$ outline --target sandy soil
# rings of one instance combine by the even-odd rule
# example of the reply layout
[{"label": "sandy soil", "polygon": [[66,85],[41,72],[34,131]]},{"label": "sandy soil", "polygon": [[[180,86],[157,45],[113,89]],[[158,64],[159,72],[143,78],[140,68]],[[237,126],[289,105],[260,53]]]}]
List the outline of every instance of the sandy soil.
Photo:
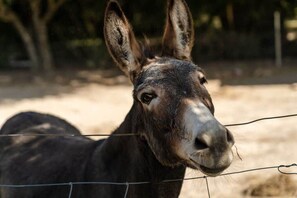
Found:
[{"label": "sandy soil", "polygon": [[[50,83],[42,81],[38,78],[19,81],[12,77],[10,73],[0,73],[0,126],[11,116],[18,112],[30,110],[55,114],[68,120],[80,129],[84,134],[93,133],[108,133],[122,122],[132,103],[132,88],[124,76],[105,78],[102,71],[90,72],[80,71],[75,74],[81,77],[66,81],[60,80]],[[248,85],[229,85],[221,86],[220,80],[209,80],[208,88],[212,96],[216,109],[216,116],[221,123],[228,124],[248,121],[263,117],[297,113],[297,84],[292,84]],[[242,161],[237,157],[232,165],[226,172],[238,171],[252,168],[297,163],[297,117],[283,119],[264,121],[245,126],[229,127],[236,139],[236,145]],[[277,170],[264,170],[260,171],[213,178],[208,178],[211,197],[250,197],[243,194],[244,190],[270,177],[278,174]],[[205,179],[184,182],[181,198],[207,197]],[[198,171],[188,170],[185,177],[202,176]],[[89,81],[84,82],[80,79],[87,76]],[[297,176],[293,174],[292,178],[297,184]],[[297,172],[297,167],[287,170]],[[289,195],[278,196],[274,197],[289,197]]]}]

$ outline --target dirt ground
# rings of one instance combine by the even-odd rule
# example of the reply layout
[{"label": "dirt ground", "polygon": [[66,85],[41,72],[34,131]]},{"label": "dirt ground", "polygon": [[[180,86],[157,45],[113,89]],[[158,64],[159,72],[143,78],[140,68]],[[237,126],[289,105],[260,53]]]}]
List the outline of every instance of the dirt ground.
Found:
[{"label": "dirt ground", "polygon": [[[66,71],[58,74],[54,81],[45,81],[37,77],[33,77],[22,72],[0,72],[0,127],[11,116],[22,111],[32,110],[54,114],[66,119],[79,128],[84,134],[97,133],[109,133],[122,122],[132,103],[132,87],[124,76],[119,75],[115,72],[105,71]],[[210,75],[212,78],[207,85],[213,99],[216,110],[215,116],[223,125],[248,121],[264,117],[291,114],[297,113],[297,71],[289,69],[287,73],[275,72],[262,68],[255,72],[248,78],[243,78],[242,73],[248,72],[244,69],[235,68],[221,73],[221,76],[216,76],[215,71]],[[228,128],[234,133],[237,148],[242,160],[235,156],[234,164],[225,172],[241,171],[247,169],[285,164],[297,163],[297,117],[291,118],[263,121],[248,125]],[[212,178],[208,178],[211,197],[225,198],[234,197],[266,196],[279,197],[297,197],[297,175],[281,176],[286,179],[279,178],[281,174],[277,170],[273,169]],[[185,181],[180,197],[187,198],[208,197],[206,189],[205,179]],[[267,186],[273,189],[270,193],[254,194],[250,192],[259,191],[259,187]],[[202,176],[198,171],[188,170],[185,177]],[[297,173],[297,166],[284,171]],[[231,76],[234,81],[225,82]],[[275,179],[274,184],[266,183]],[[210,66],[209,71],[216,70]],[[268,191],[262,189],[261,193]],[[241,81],[237,79],[245,79]]]}]

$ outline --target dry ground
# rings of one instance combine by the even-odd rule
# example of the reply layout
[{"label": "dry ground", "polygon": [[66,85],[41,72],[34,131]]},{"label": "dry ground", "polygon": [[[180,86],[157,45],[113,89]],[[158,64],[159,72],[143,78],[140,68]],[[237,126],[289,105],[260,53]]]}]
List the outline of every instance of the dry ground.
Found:
[{"label": "dry ground", "polygon": [[[132,103],[131,93],[133,89],[124,76],[114,75],[114,72],[92,71],[63,71],[56,77],[55,81],[46,82],[38,78],[33,78],[29,75],[25,75],[21,72],[0,72],[0,127],[6,119],[18,112],[30,110],[55,114],[68,120],[85,133],[108,133],[117,126],[124,118]],[[216,117],[224,124],[243,122],[263,117],[297,113],[297,84],[297,73],[289,72],[281,78],[282,82],[277,81],[280,77],[270,73],[266,74],[264,69],[258,79],[263,78],[276,79],[277,84],[272,80],[267,83],[260,82],[255,80],[229,83],[223,82],[227,85],[221,86],[221,80],[210,80],[208,86],[216,108]],[[297,163],[297,117],[292,118],[264,121],[245,126],[229,127],[235,136],[237,149],[243,161],[236,157],[234,163],[226,172],[238,171],[252,168]],[[297,181],[297,175],[281,177],[276,170],[264,170],[260,171],[213,178],[208,178],[211,197],[248,197],[255,192],[263,192],[255,195],[281,197],[297,197],[296,187]],[[184,182],[184,186],[180,197],[187,198],[207,197],[205,179]],[[188,170],[186,176],[190,177],[203,175],[196,171]],[[245,70],[235,70],[230,75],[240,76]],[[297,167],[287,170],[297,172]],[[226,72],[223,79],[228,77],[228,72]]]}]

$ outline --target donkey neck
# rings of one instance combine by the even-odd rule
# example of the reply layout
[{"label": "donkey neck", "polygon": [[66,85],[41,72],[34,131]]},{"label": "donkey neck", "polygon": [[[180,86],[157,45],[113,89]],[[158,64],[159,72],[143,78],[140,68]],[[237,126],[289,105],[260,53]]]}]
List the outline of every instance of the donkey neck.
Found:
[{"label": "donkey neck", "polygon": [[[132,186],[129,187],[129,193],[136,197],[178,197],[183,182],[173,182],[159,185],[155,184],[165,180],[176,179],[180,179],[184,178],[185,170],[185,166],[173,167],[175,168],[163,166],[156,158],[147,143],[145,139],[137,135],[133,136],[111,136],[99,145],[93,154],[92,161],[93,170],[97,170],[95,175],[99,176],[99,178],[92,177],[93,180],[104,179],[105,181],[118,182],[139,182],[148,181],[152,183],[146,185]],[[121,125],[112,134],[138,134],[138,131],[143,129],[141,122],[141,117],[136,108],[136,104],[133,104],[132,108]]]}]

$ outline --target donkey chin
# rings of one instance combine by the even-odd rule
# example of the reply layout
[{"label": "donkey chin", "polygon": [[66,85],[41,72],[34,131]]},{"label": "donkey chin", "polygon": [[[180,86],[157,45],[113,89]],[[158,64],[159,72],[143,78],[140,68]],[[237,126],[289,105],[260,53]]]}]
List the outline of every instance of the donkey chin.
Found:
[{"label": "donkey chin", "polygon": [[226,151],[222,153],[218,152],[218,154],[215,154],[215,152],[209,151],[205,151],[194,154],[190,157],[190,161],[188,164],[189,167],[196,169],[198,169],[208,176],[217,176],[222,173],[225,169],[229,167],[233,159],[233,155],[231,151]]},{"label": "donkey chin", "polygon": [[231,147],[222,145],[221,144],[220,148],[206,148],[197,150],[194,145],[194,148],[184,148],[182,153],[182,157],[185,161],[187,166],[193,169],[199,170],[205,174],[209,176],[213,176],[214,177],[219,175],[226,169],[230,166],[233,160],[233,153],[231,149]]}]

